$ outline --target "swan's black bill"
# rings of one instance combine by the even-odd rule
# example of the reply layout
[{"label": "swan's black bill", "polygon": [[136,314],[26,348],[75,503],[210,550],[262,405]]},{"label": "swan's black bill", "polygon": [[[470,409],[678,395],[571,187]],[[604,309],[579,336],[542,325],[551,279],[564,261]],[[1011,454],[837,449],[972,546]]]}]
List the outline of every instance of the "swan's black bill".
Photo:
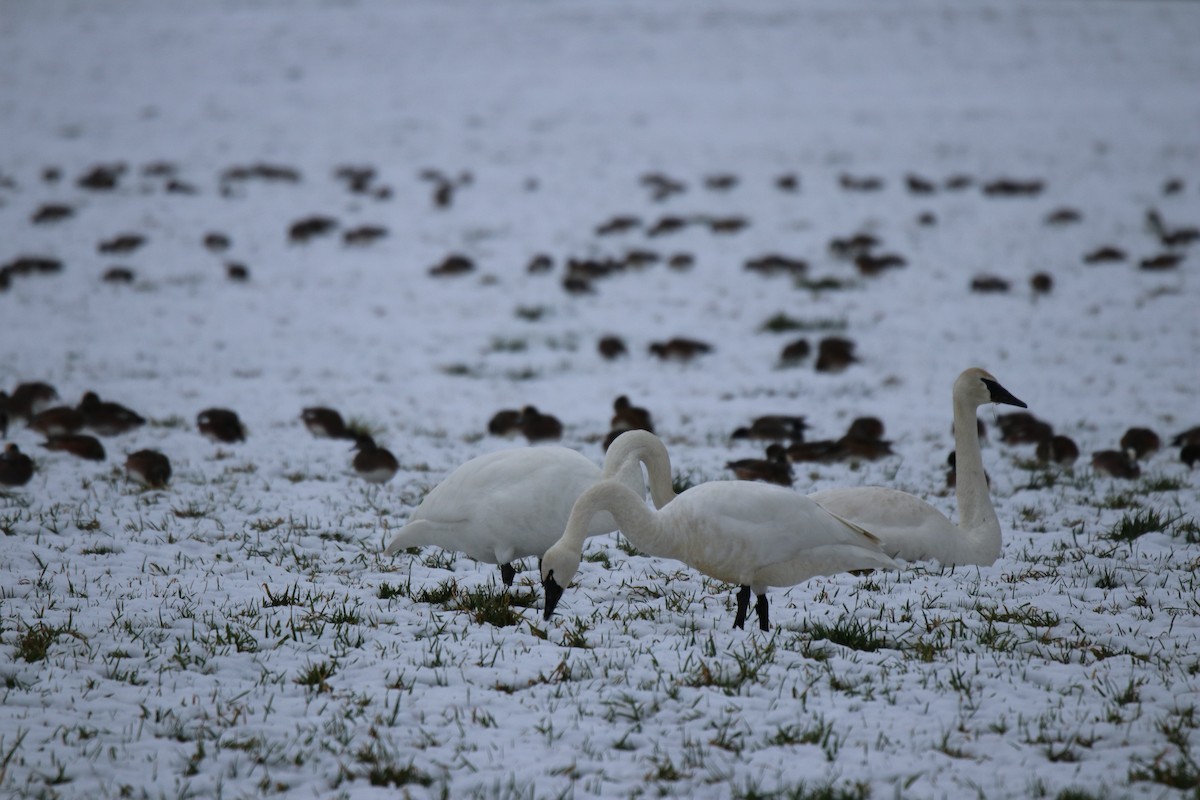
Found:
[{"label": "swan's black bill", "polygon": [[1027,404],[1017,398],[997,382],[984,378],[982,380],[989,390],[991,401],[995,403],[1001,403],[1015,406],[1023,408],[1028,408]]},{"label": "swan's black bill", "polygon": [[564,590],[553,577],[552,574],[542,581],[545,595],[545,602],[544,619],[549,621],[556,607],[564,592]]}]

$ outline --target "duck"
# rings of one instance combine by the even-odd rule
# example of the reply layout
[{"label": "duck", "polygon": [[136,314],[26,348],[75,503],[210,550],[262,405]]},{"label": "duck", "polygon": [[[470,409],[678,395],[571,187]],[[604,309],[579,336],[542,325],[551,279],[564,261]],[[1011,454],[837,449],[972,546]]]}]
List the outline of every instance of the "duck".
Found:
[{"label": "duck", "polygon": [[1050,212],[1045,216],[1043,220],[1046,225],[1055,226],[1064,226],[1074,224],[1080,222],[1083,218],[1082,214],[1079,210],[1069,207],[1061,207]]},{"label": "duck", "polygon": [[1030,286],[1034,295],[1047,295],[1053,290],[1054,282],[1053,277],[1049,274],[1045,272],[1037,272],[1030,277]]},{"label": "duck", "polygon": [[848,427],[846,437],[859,440],[880,441],[885,433],[884,423],[877,417],[871,416],[862,416],[854,419]]},{"label": "duck", "polygon": [[619,336],[613,335],[606,335],[599,339],[597,345],[597,349],[601,356],[607,360],[613,360],[619,357],[626,355],[628,351],[624,342]]},{"label": "duck", "polygon": [[795,442],[787,447],[787,455],[790,461],[794,463],[810,462],[825,463],[831,463],[842,459],[845,454],[841,447],[840,440],[823,439],[819,440]]},{"label": "duck", "polygon": [[1140,477],[1141,471],[1133,452],[1126,450],[1109,450],[1093,452],[1092,463],[1093,469],[1100,473],[1116,478],[1131,480]]},{"label": "duck", "polygon": [[213,441],[221,443],[232,443],[245,441],[246,431],[236,412],[223,408],[208,408],[199,413],[197,417],[197,425],[200,433]]},{"label": "duck", "polygon": [[639,217],[632,215],[617,215],[602,223],[596,226],[594,233],[598,236],[605,236],[626,233],[635,229],[642,225],[642,221]]},{"label": "duck", "polygon": [[535,406],[527,405],[522,410],[519,425],[519,430],[530,443],[562,439],[563,427],[559,419],[552,415],[541,413]]},{"label": "duck", "polygon": [[352,465],[356,473],[369,483],[382,484],[391,480],[399,469],[399,463],[395,456],[388,450],[376,444],[372,436],[365,434],[359,434],[356,438],[356,442],[352,449],[358,451],[352,461]]},{"label": "duck", "polygon": [[664,342],[653,342],[649,347],[649,352],[662,360],[672,360],[687,362],[700,355],[707,354],[713,351],[713,346],[706,342],[685,337],[674,337]]},{"label": "duck", "polygon": [[955,379],[952,391],[956,460],[956,495],[959,518],[957,526],[930,504],[914,495],[885,487],[867,487],[832,489],[810,494],[809,498],[833,514],[866,528],[882,540],[887,555],[909,561],[935,560],[944,565],[991,565],[1002,551],[1002,529],[991,501],[981,453],[977,427],[973,424],[977,407],[990,403],[998,403],[1027,408],[1026,404],[1011,394],[988,372],[979,368],[968,368]]},{"label": "duck", "polygon": [[1121,262],[1127,260],[1127,255],[1125,251],[1115,246],[1107,245],[1096,248],[1083,256],[1084,264],[1093,265]]},{"label": "duck", "polygon": [[12,417],[29,420],[36,414],[50,406],[59,396],[55,388],[47,383],[37,381],[20,383],[12,393],[9,399],[9,413]]},{"label": "duck", "polygon": [[169,459],[159,451],[148,449],[142,449],[129,454],[126,459],[124,466],[130,478],[148,488],[165,488],[171,477],[171,467]]},{"label": "duck", "polygon": [[90,435],[82,434],[63,434],[61,435],[50,435],[41,446],[48,450],[66,452],[77,457],[88,460],[103,461],[106,457],[106,452],[98,439]]},{"label": "duck", "polygon": [[290,242],[294,244],[305,244],[315,237],[327,235],[337,228],[339,223],[335,219],[322,215],[314,215],[293,222],[289,228],[288,237]]},{"label": "duck", "polygon": [[487,426],[489,434],[499,436],[513,436],[520,432],[521,411],[516,409],[502,409],[492,416]]},{"label": "duck", "polygon": [[800,187],[800,179],[797,175],[790,173],[787,173],[777,176],[774,182],[777,189],[784,192],[792,193],[798,191]]},{"label": "duck", "polygon": [[645,430],[653,433],[654,429],[650,412],[645,408],[633,405],[627,395],[620,395],[614,400],[613,405],[614,414],[610,423],[610,428],[614,430]]},{"label": "duck", "polygon": [[824,337],[818,344],[818,354],[815,369],[819,372],[840,372],[859,360],[855,354],[855,343],[851,340],[841,337]]},{"label": "duck", "polygon": [[228,250],[231,246],[232,242],[230,237],[226,234],[222,232],[213,231],[205,234],[202,240],[203,246],[209,251],[215,253],[222,253]]},{"label": "duck", "polygon": [[872,461],[889,456],[894,455],[890,441],[878,438],[848,433],[836,442],[836,447],[841,458],[850,460],[863,459]]},{"label": "duck", "polygon": [[116,284],[131,284],[135,282],[136,278],[136,274],[132,268],[121,266],[113,266],[104,271],[100,279],[105,283]]},{"label": "duck", "polygon": [[809,271],[809,263],[803,259],[775,253],[770,253],[765,255],[749,259],[744,262],[744,267],[746,271],[758,273],[765,276],[784,275],[799,276]]},{"label": "duck", "polygon": [[335,409],[327,407],[307,407],[302,409],[301,418],[305,426],[312,435],[318,438],[324,438],[343,439],[352,437],[340,413]]},{"label": "duck", "polygon": [[1010,282],[1006,279],[999,276],[988,274],[978,274],[972,278],[970,285],[971,291],[979,293],[1006,293],[1010,290],[1011,286]]},{"label": "duck", "polygon": [[29,482],[34,471],[34,465],[32,459],[20,451],[19,447],[14,443],[8,443],[0,457],[0,484],[11,487],[22,486]]},{"label": "duck", "polygon": [[996,420],[1001,432],[1000,437],[1001,441],[1010,444],[1036,444],[1054,435],[1053,426],[1026,412],[1017,412],[998,416]]},{"label": "duck", "polygon": [[1131,451],[1135,459],[1141,460],[1151,455],[1159,450],[1161,446],[1161,439],[1153,430],[1143,427],[1131,427],[1125,432],[1120,441],[1120,446],[1123,451]]},{"label": "duck", "polygon": [[767,446],[765,458],[743,459],[727,462],[726,467],[733,471],[738,480],[761,481],[789,487],[793,485],[793,471],[787,455],[787,449],[781,444],[777,442]]},{"label": "duck", "polygon": [[1200,443],[1189,443],[1182,446],[1180,452],[1180,460],[1187,465],[1189,469],[1193,468],[1200,459]]},{"label": "duck", "polygon": [[83,425],[101,436],[115,436],[132,430],[144,425],[146,421],[142,416],[118,403],[101,400],[95,392],[89,391],[84,394],[78,407],[83,419]]},{"label": "duck", "polygon": [[1036,456],[1039,461],[1045,463],[1055,463],[1061,466],[1072,466],[1078,459],[1080,452],[1076,443],[1070,438],[1064,435],[1055,435],[1044,439],[1037,445]]},{"label": "duck", "polygon": [[884,424],[879,418],[872,416],[862,416],[854,419],[848,427],[846,434],[836,442],[844,458],[874,460],[894,454],[889,441],[882,438],[885,430]]},{"label": "duck", "polygon": [[876,255],[871,253],[860,253],[853,259],[856,267],[860,274],[865,277],[872,277],[882,274],[885,270],[901,268],[907,266],[907,260],[902,256],[896,253],[885,253]]},{"label": "duck", "polygon": [[799,415],[770,414],[760,416],[754,419],[749,426],[738,427],[731,434],[732,439],[755,439],[775,441],[791,440],[796,441],[802,441],[804,437],[804,432],[808,427],[805,416]]},{"label": "duck", "polygon": [[84,425],[84,417],[78,409],[68,406],[55,406],[36,413],[29,421],[28,426],[34,430],[47,436],[52,436],[75,433]]},{"label": "duck", "polygon": [[694,267],[696,260],[694,254],[687,252],[677,252],[669,256],[667,260],[667,265],[669,269],[680,272],[686,272]]},{"label": "duck", "polygon": [[135,251],[145,244],[147,238],[142,235],[134,233],[122,233],[110,239],[99,242],[97,247],[99,254],[127,254]]},{"label": "duck", "polygon": [[783,366],[794,366],[808,357],[811,352],[811,346],[809,342],[806,338],[798,338],[788,343],[782,348],[780,356],[780,364]]},{"label": "duck", "polygon": [[829,253],[835,258],[852,261],[861,255],[867,254],[882,243],[877,237],[869,233],[861,232],[845,237],[835,237],[828,242]]},{"label": "duck", "polygon": [[651,556],[678,560],[710,577],[739,586],[734,628],[744,628],[751,594],[757,597],[755,609],[761,631],[770,630],[767,588],[794,585],[816,576],[861,569],[894,569],[900,566],[882,550],[880,540],[862,527],[841,518],[795,491],[765,483],[742,481],[711,481],[688,489],[657,510],[650,509],[637,492],[613,479],[600,481],[580,495],[571,512],[564,533],[544,554],[540,573],[545,594],[544,618],[548,621],[579,568],[583,544],[594,516],[609,513],[625,537],[640,551]]},{"label": "duck", "polygon": [[1200,444],[1200,426],[1195,426],[1179,433],[1172,438],[1171,444],[1177,446],[1184,446],[1190,444]]},{"label": "duck", "polygon": [[[646,484],[641,465],[646,464],[651,496],[656,505],[664,505],[674,497],[669,456],[660,439],[648,432],[634,429],[617,437],[606,453],[603,469],[573,449],[557,446],[503,450],[476,457],[459,466],[428,493],[384,551],[389,558],[405,548],[433,545],[462,553],[479,562],[498,564],[504,586],[511,586],[516,573],[513,562],[532,556],[541,556],[563,533],[576,500],[583,492],[603,479],[615,479],[640,498],[645,496]],[[585,525],[584,536],[597,536],[616,530],[617,524],[609,514],[598,514]]]},{"label": "duck", "polygon": [[428,269],[428,274],[435,277],[454,276],[466,274],[475,271],[475,263],[470,257],[457,253],[452,253],[445,257],[440,263]]},{"label": "duck", "polygon": [[342,235],[343,243],[348,246],[366,246],[389,235],[389,231],[385,226],[372,224],[366,224],[344,231]]}]

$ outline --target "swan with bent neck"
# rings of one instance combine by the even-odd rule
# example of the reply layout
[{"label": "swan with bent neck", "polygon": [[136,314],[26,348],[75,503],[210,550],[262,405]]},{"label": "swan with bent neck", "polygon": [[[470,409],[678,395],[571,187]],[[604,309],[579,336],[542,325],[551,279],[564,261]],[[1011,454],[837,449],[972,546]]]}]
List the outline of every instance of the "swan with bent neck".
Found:
[{"label": "swan with bent neck", "polygon": [[[499,565],[504,585],[511,586],[515,573],[513,560],[542,555],[562,534],[577,498],[597,482],[612,478],[640,497],[645,497],[646,484],[641,465],[646,465],[651,495],[657,506],[672,500],[670,458],[658,437],[644,431],[630,431],[615,439],[606,454],[603,470],[577,451],[556,445],[500,451],[480,456],[461,465],[429,492],[383,552],[389,557],[406,548],[430,545],[461,552],[478,561]],[[614,531],[618,527],[611,515],[603,514],[591,521],[584,534],[594,536]]]},{"label": "swan with bent neck", "polygon": [[583,545],[594,517],[611,515],[622,533],[641,553],[678,560],[713,578],[740,586],[734,626],[743,628],[752,591],[757,597],[756,611],[761,630],[769,630],[767,588],[795,585],[812,577],[859,569],[894,568],[900,566],[884,553],[877,538],[859,526],[837,517],[802,495],[778,486],[746,481],[716,481],[694,486],[657,510],[648,508],[642,496],[615,480],[603,480],[583,493],[575,504],[562,537],[543,555],[541,572],[545,596],[545,618],[549,620],[564,591],[579,570]]},{"label": "swan with bent neck", "polygon": [[992,503],[983,464],[976,418],[977,407],[989,403],[1001,403],[1026,408],[1026,404],[1015,397],[989,373],[979,368],[969,368],[959,375],[954,384],[952,395],[957,477],[956,494],[959,522],[957,526],[930,504],[910,494],[885,487],[838,488],[807,495],[829,511],[864,526],[880,537],[888,554],[909,561],[935,560],[944,565],[991,565],[1002,551],[1002,530]]}]

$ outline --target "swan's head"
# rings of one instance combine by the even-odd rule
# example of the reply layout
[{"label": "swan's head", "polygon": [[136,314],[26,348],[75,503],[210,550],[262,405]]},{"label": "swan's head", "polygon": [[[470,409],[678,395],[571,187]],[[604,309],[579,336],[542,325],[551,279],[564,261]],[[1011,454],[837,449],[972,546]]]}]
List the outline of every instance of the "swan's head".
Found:
[{"label": "swan's head", "polygon": [[569,546],[559,542],[550,548],[544,555],[541,561],[541,572],[545,598],[544,619],[549,620],[564,592],[577,572],[581,561],[581,554]]},{"label": "swan's head", "polygon": [[1027,404],[1014,396],[1006,389],[988,372],[979,368],[971,368],[964,371],[955,382],[954,391],[955,397],[967,400],[976,407],[990,403],[1002,403],[1027,409]]}]

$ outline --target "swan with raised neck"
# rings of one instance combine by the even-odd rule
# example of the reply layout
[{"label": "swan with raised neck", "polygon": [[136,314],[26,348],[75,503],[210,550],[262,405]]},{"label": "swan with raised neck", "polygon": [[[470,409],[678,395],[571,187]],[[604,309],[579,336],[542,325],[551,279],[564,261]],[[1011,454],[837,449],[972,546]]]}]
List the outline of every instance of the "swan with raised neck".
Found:
[{"label": "swan with raised neck", "polygon": [[1026,404],[1015,397],[988,372],[978,368],[970,368],[960,374],[953,385],[952,395],[957,477],[955,489],[959,520],[957,525],[928,503],[910,494],[885,487],[838,488],[815,493],[808,496],[830,512],[868,528],[882,540],[888,554],[909,561],[935,560],[944,565],[991,565],[1002,551],[1002,530],[992,502],[983,463],[976,420],[977,407],[989,403],[1001,403],[1026,408]]}]

